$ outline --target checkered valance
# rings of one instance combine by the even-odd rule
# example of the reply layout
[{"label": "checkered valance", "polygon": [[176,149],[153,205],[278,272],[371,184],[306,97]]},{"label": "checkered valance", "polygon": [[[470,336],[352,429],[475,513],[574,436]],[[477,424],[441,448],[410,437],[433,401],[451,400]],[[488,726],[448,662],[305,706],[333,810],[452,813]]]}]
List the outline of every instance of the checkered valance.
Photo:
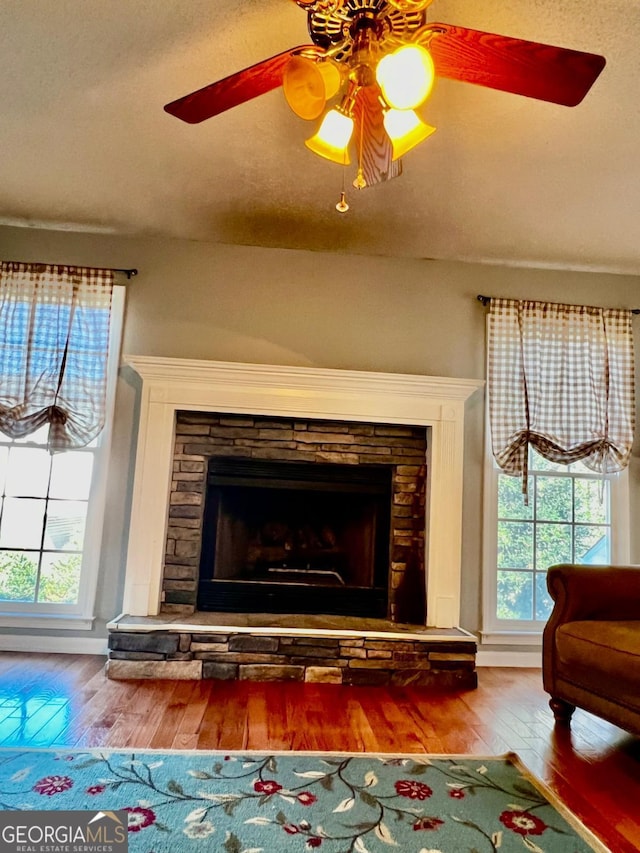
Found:
[{"label": "checkered valance", "polygon": [[635,426],[634,360],[631,312],[626,310],[491,298],[488,320],[488,384],[492,449],[499,467],[508,474],[526,476],[528,445],[549,461],[566,464],[580,460],[593,471],[605,474],[622,470],[629,462]]},{"label": "checkered valance", "polygon": [[0,262],[0,430],[14,438],[28,435],[46,423],[50,423],[49,444],[51,451],[84,446],[98,435],[104,425],[108,349],[113,275],[112,271],[73,267]]}]

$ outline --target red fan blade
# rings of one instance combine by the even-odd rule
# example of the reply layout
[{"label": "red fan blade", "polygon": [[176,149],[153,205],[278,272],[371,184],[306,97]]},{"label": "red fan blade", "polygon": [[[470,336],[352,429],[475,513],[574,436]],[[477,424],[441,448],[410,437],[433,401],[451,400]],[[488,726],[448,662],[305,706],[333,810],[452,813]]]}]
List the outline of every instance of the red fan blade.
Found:
[{"label": "red fan blade", "polygon": [[568,106],[574,106],[581,102],[606,64],[605,58],[599,55],[439,23],[431,24],[427,27],[436,33],[427,45],[434,61],[437,75]]},{"label": "red fan blade", "polygon": [[370,86],[361,89],[358,93],[354,109],[355,129],[352,142],[356,147],[360,167],[367,186],[394,178],[402,173],[401,160],[392,161],[392,144],[384,128],[382,106],[379,99],[380,89],[376,86]]},{"label": "red fan blade", "polygon": [[188,123],[198,123],[279,87],[282,83],[283,71],[287,63],[294,54],[309,51],[319,56],[324,52],[311,44],[292,48],[233,74],[223,79],[165,105],[165,111]]}]

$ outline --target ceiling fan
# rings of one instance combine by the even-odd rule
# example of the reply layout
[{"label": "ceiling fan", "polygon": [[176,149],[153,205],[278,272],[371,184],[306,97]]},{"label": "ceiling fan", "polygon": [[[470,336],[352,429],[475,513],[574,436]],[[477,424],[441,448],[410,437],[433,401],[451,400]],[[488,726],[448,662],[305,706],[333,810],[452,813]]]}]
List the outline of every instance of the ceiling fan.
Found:
[{"label": "ceiling fan", "polygon": [[[603,56],[442,23],[427,22],[426,11],[432,0],[293,0],[307,12],[307,24],[312,44],[296,46],[165,105],[165,111],[188,123],[199,123],[282,85],[289,105],[299,117],[311,120],[319,118],[334,98],[336,105],[326,112],[318,132],[305,143],[314,153],[342,164],[350,163],[350,148],[357,153],[358,173],[353,185],[362,188],[394,177],[401,173],[400,157],[435,131],[415,111],[428,97],[434,78],[444,77],[567,106],[579,105],[606,64]],[[347,210],[343,192],[337,209]]]}]

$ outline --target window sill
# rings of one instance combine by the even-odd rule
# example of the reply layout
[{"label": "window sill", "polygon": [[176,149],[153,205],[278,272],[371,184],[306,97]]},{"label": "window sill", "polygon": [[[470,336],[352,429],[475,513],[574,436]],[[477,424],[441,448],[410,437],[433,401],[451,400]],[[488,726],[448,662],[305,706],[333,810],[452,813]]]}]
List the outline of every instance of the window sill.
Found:
[{"label": "window sill", "polygon": [[483,645],[522,645],[539,647],[542,643],[542,630],[536,631],[496,630],[492,631],[480,631],[481,641]]},{"label": "window sill", "polygon": [[89,617],[65,614],[13,614],[0,612],[0,628],[13,628],[75,630],[91,630],[96,617]]}]

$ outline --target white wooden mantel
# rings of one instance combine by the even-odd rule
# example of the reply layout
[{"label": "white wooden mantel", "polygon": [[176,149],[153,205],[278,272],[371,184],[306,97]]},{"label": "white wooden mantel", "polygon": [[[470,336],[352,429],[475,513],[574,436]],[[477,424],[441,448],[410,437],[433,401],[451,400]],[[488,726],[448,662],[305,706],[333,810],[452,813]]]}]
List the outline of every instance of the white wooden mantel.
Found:
[{"label": "white wooden mantel", "polygon": [[445,629],[459,624],[461,582],[462,487],[465,400],[484,383],[478,380],[270,365],[178,359],[130,355],[123,359],[142,379],[140,414],[124,597],[124,612],[136,616],[157,615],[160,607],[176,418],[176,411],[198,411],[416,425],[428,427],[428,504],[425,521],[427,556],[427,623]]}]

